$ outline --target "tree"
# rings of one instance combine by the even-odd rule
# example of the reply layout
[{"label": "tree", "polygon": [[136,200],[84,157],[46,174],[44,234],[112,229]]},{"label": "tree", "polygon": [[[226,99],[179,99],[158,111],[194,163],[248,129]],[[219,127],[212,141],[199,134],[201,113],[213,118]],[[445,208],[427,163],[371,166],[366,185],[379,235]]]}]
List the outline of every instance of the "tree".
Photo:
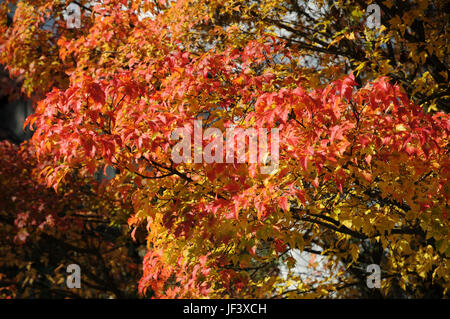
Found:
[{"label": "tree", "polygon": [[[65,186],[60,188],[58,193],[39,183],[39,165],[36,160],[35,151],[31,145],[25,143],[20,147],[5,141],[0,143],[1,162],[0,189],[2,196],[0,212],[1,255],[0,260],[0,297],[5,298],[81,298],[136,297],[141,259],[138,255],[139,245],[131,240],[128,230],[126,216],[130,210],[129,203],[122,202],[106,187],[92,177],[83,177],[73,170]],[[71,264],[78,264],[81,269],[81,289],[70,289],[66,286],[67,268]]]},{"label": "tree", "polygon": [[[352,3],[316,1],[313,6],[295,1],[219,1],[104,1],[103,5],[89,6],[89,2],[77,2],[83,9],[81,29],[68,29],[61,18],[63,6],[59,1],[20,1],[11,25],[4,24],[1,58],[12,74],[24,74],[23,90],[36,100],[35,113],[26,121],[35,131],[32,142],[46,183],[58,191],[66,186],[74,171],[85,179],[109,165],[119,173],[107,184],[112,193],[134,206],[128,222],[133,227],[146,226],[148,248],[139,285],[142,294],[149,290],[156,297],[258,297],[391,296],[442,297],[448,295],[450,247],[448,243],[449,169],[448,137],[450,126],[448,111],[448,75],[445,35],[439,31],[447,20],[441,2],[376,2],[383,10],[380,29],[371,30],[364,25],[365,2]],[[191,133],[200,118],[204,129],[279,129],[279,165],[276,174],[261,174],[262,159],[254,163],[234,163],[175,162],[170,154],[176,143],[171,134],[180,127]],[[293,250],[323,256],[323,271],[306,280],[299,272]],[[366,286],[366,266],[377,263],[382,269],[382,289],[375,293]],[[51,31],[42,27],[47,17],[53,19]],[[410,18],[412,13],[425,13],[420,20]],[[205,137],[202,142],[204,150],[212,140]],[[414,55],[404,56],[407,49],[414,49]],[[279,273],[284,266],[288,273]]]}]

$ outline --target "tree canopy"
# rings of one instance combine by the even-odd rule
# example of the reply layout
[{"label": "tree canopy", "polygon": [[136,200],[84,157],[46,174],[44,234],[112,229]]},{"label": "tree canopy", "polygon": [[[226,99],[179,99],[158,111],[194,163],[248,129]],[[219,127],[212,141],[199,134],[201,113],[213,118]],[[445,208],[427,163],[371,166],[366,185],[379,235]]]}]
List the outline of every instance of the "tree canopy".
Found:
[{"label": "tree canopy", "polygon": [[[71,1],[21,1],[1,2],[0,62],[20,83],[21,91],[33,101],[35,112],[25,122],[35,131],[32,140],[18,147],[5,142],[1,143],[2,233],[16,233],[5,246],[11,249],[19,242],[47,240],[81,249],[88,270],[90,248],[75,245],[92,222],[89,215],[119,226],[114,239],[96,238],[96,260],[112,260],[93,271],[116,297],[127,296],[128,283],[119,273],[138,283],[139,294],[160,298],[194,298],[447,297],[450,283],[449,207],[449,170],[448,4],[444,1],[300,1],[106,0],[94,5],[91,1],[72,1],[81,8],[80,27],[69,28],[63,11]],[[200,118],[204,129],[279,130],[279,155],[276,172],[262,173],[263,160],[230,163],[198,161],[175,162],[171,155],[177,141],[171,137],[178,127],[193,133]],[[140,279],[136,279],[135,260],[130,260],[122,248],[116,248],[110,257],[108,247],[127,244],[130,238],[147,242]],[[380,290],[367,288],[367,265],[378,264],[382,270]],[[372,29],[366,24],[368,4],[380,7],[380,25]],[[108,167],[115,168],[115,176],[100,183],[94,177]],[[302,268],[292,252],[299,252],[311,257],[307,266]],[[31,246],[15,255],[21,268]],[[213,137],[205,136],[201,146],[207,148]],[[50,227],[44,237],[34,234]],[[79,225],[68,221],[75,214]],[[11,3],[18,5],[13,13]],[[113,264],[126,270],[111,268]]]}]

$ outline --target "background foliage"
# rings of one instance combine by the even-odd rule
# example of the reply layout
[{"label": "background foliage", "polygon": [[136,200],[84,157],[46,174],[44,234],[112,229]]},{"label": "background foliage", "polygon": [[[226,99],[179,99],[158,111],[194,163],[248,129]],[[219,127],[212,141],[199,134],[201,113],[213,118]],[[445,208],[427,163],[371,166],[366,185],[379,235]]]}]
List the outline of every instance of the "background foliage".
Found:
[{"label": "background foliage", "polygon": [[[447,297],[449,285],[449,168],[448,3],[444,1],[205,1],[201,0],[157,1],[105,1],[97,5],[81,0],[82,27],[69,29],[63,18],[64,1],[2,1],[1,6],[0,61],[20,84],[20,91],[33,101],[35,112],[25,123],[35,129],[32,141],[16,146],[2,142],[1,207],[2,256],[0,270],[4,297],[76,296],[63,286],[64,266],[70,261],[78,261],[86,277],[79,297],[127,297],[139,294],[155,297],[277,298],[364,297]],[[193,130],[193,120],[202,117],[205,127],[280,128],[280,168],[275,175],[261,175],[258,164],[173,163],[170,156],[172,131],[180,126]],[[380,264],[382,271],[382,289],[376,290],[366,288],[367,264]],[[365,11],[370,2],[382,8],[381,27],[370,30],[365,24]],[[98,182],[98,175],[109,166],[115,169],[114,177]],[[297,250],[310,258],[306,268],[292,255]],[[145,241],[145,256],[141,263],[136,248]]]}]

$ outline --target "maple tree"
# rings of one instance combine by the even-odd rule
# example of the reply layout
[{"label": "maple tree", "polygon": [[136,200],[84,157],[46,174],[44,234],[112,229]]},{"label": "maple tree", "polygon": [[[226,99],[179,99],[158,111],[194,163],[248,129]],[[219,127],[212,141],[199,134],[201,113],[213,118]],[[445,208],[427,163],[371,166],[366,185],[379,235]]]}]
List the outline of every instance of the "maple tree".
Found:
[{"label": "maple tree", "polygon": [[[2,195],[2,205],[0,209],[0,298],[60,298],[119,297],[137,297],[137,285],[133,280],[138,281],[140,269],[139,245],[133,242],[129,236],[126,217],[130,210],[129,202],[117,204],[118,200],[115,195],[93,177],[83,177],[73,170],[67,185],[58,194],[38,182],[40,170],[32,146],[27,143],[18,146],[6,141],[0,143],[1,162],[0,175],[0,191]],[[71,264],[78,264],[82,269],[81,282],[83,289],[69,289],[66,285],[66,267]]]},{"label": "maple tree", "polygon": [[[70,1],[18,1],[13,20],[1,23],[0,58],[12,76],[23,76],[22,90],[35,102],[35,112],[25,123],[36,130],[31,143],[40,172],[37,176],[58,194],[77,189],[72,180],[74,171],[84,185],[92,185],[92,175],[108,166],[116,168],[117,175],[107,182],[108,196],[116,197],[127,216],[132,238],[145,228],[147,248],[138,290],[158,298],[195,297],[273,297],[388,296],[448,297],[449,279],[449,158],[448,75],[445,27],[448,19],[443,1],[390,1],[376,2],[383,10],[380,28],[373,30],[364,26],[365,1],[315,1],[313,5],[297,1],[106,1],[92,6],[88,1],[77,1],[82,8],[82,28],[68,29],[61,12]],[[274,174],[261,174],[261,163],[176,163],[171,159],[172,132],[178,128],[194,129],[194,120],[202,117],[204,128],[280,129],[278,172]],[[299,251],[322,257],[320,269],[305,278],[300,272],[292,251]],[[382,270],[381,291],[366,288],[366,265],[379,264]],[[10,10],[6,2],[2,3],[3,16]],[[318,268],[312,257],[309,268]],[[43,28],[50,18],[52,27]]]}]

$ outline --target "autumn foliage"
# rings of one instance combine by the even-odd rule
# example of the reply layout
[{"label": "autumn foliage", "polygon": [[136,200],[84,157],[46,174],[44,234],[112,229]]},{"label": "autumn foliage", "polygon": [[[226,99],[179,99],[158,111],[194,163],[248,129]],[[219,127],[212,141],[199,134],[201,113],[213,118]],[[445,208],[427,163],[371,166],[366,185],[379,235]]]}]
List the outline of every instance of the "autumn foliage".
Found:
[{"label": "autumn foliage", "polygon": [[[1,143],[1,223],[5,251],[40,236],[42,231],[77,248],[91,216],[118,225],[119,233],[114,239],[95,238],[96,257],[112,261],[95,270],[99,277],[106,268],[108,288],[117,297],[126,297],[131,289],[122,275],[137,284],[140,295],[161,298],[230,298],[406,297],[447,297],[450,280],[449,208],[450,180],[447,50],[440,33],[441,2],[419,1],[412,7],[401,7],[401,1],[383,1],[382,27],[376,31],[366,28],[363,19],[366,2],[318,1],[308,11],[302,1],[103,1],[102,5],[89,6],[89,1],[81,1],[82,28],[68,29],[62,15],[65,4],[60,1],[18,1],[13,21],[1,23],[0,58],[13,76],[22,76],[22,91],[33,100],[35,112],[25,122],[35,131],[31,141],[20,146]],[[175,163],[170,156],[175,143],[170,134],[179,127],[194,131],[194,120],[201,118],[204,128],[279,129],[279,169],[273,174],[261,174],[261,163]],[[139,280],[134,260],[129,259],[120,244],[145,239],[146,246]],[[366,287],[366,265],[379,264],[382,270],[382,289],[374,291]],[[99,182],[96,177],[109,167],[115,169],[115,177]],[[293,253],[299,252],[311,262],[303,267]],[[404,57],[405,51],[414,47],[419,53]],[[413,14],[425,13],[422,20],[406,18]],[[1,6],[5,15],[9,10],[5,1]],[[211,140],[203,139],[204,148]],[[43,27],[51,19],[51,27]]]}]

